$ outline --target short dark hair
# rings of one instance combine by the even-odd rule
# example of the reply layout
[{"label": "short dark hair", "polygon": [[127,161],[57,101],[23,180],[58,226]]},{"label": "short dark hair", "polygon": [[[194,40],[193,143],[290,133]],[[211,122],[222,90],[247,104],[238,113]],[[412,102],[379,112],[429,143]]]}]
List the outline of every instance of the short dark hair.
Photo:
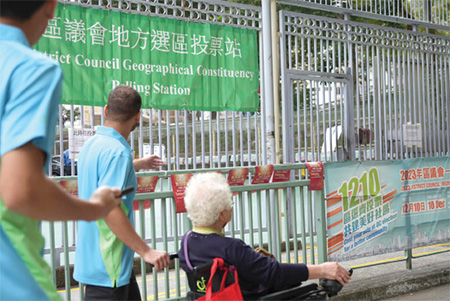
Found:
[{"label": "short dark hair", "polygon": [[35,0],[31,1],[27,0],[0,0],[0,16],[3,17],[11,18],[23,21],[27,20],[48,0]]},{"label": "short dark hair", "polygon": [[140,111],[142,102],[140,94],[136,90],[131,87],[123,85],[119,85],[110,92],[108,99],[108,113],[106,118],[112,121],[123,122],[129,121],[132,118]]}]

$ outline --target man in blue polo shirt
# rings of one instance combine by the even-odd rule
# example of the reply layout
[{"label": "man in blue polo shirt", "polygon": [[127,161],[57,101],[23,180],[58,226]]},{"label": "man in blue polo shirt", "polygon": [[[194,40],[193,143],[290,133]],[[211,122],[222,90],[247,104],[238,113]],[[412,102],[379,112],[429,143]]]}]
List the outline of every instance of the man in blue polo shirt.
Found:
[{"label": "man in blue polo shirt", "polygon": [[0,300],[61,300],[52,281],[50,269],[41,256],[44,244],[44,240],[39,230],[39,220],[73,220],[78,219],[93,220],[103,217],[121,202],[119,189],[104,188],[93,193],[90,203],[68,195],[59,185],[46,176],[54,142],[58,105],[61,98],[61,88],[62,72],[56,62],[29,48],[36,43],[45,30],[49,19],[53,18],[56,0],[40,1],[7,1],[1,0],[0,5],[0,193]]},{"label": "man in blue polo shirt", "polygon": [[133,192],[125,196],[121,206],[112,210],[105,219],[94,222],[79,222],[76,248],[74,277],[77,281],[86,284],[85,300],[141,300],[139,289],[132,271],[134,252],[138,253],[145,261],[154,265],[158,270],[167,267],[170,261],[167,252],[159,251],[150,248],[146,243],[134,230],[133,211],[133,201],[137,184],[135,172],[141,169],[154,169],[162,165],[160,158],[154,155],[133,161],[132,150],[127,141],[130,132],[134,130],[140,119],[141,98],[138,92],[129,86],[118,86],[110,93],[105,111],[105,125],[97,128],[96,134],[83,145],[78,158],[79,191],[80,197],[88,196],[96,189],[102,185],[106,185],[122,189],[133,187]]}]

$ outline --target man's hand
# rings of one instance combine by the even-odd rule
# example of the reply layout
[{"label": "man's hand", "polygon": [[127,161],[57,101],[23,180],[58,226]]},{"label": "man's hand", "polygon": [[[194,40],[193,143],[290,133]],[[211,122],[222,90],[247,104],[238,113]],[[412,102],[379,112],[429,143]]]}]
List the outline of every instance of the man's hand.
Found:
[{"label": "man's hand", "polygon": [[105,187],[101,187],[95,190],[90,199],[90,202],[97,205],[99,214],[98,219],[102,219],[106,217],[111,210],[119,205],[122,201],[121,194],[121,190],[116,188]]},{"label": "man's hand", "polygon": [[349,283],[351,279],[350,273],[343,267],[336,262],[326,262],[319,265],[320,269],[321,267],[321,272],[322,276],[319,277],[321,278],[335,280],[339,281],[342,285],[345,285]]},{"label": "man's hand", "polygon": [[143,158],[134,160],[133,163],[135,171],[137,172],[142,169],[156,169],[163,165],[163,162],[159,156],[155,155],[150,155]]},{"label": "man's hand", "polygon": [[161,270],[167,267],[169,267],[168,266],[170,262],[170,258],[167,252],[163,251],[159,251],[154,249],[149,248],[149,251],[144,254],[143,254],[142,258],[147,262],[153,265],[156,269],[157,270]]}]

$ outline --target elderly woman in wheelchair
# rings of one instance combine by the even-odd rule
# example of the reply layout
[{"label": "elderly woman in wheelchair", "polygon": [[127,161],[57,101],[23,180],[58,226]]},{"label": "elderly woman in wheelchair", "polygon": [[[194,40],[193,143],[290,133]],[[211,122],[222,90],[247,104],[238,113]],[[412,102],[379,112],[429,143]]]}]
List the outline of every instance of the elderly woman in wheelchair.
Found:
[{"label": "elderly woman in wheelchair", "polygon": [[[248,245],[239,239],[225,237],[222,230],[232,218],[233,203],[231,190],[224,176],[218,173],[200,173],[193,176],[190,180],[186,189],[185,204],[188,216],[193,225],[193,230],[185,234],[182,241],[182,246],[178,254],[181,266],[187,274],[191,291],[186,298],[193,300],[204,295],[209,276],[209,267],[215,258],[221,258],[224,262],[237,270],[240,288],[243,298],[247,300],[260,298],[265,295],[300,286],[303,281],[322,278],[338,280],[341,286],[348,284],[351,278],[350,272],[335,262],[328,262],[316,265],[280,263],[274,259],[256,252]],[[233,281],[228,275],[227,282]],[[206,266],[206,277],[201,276],[205,271]]]}]

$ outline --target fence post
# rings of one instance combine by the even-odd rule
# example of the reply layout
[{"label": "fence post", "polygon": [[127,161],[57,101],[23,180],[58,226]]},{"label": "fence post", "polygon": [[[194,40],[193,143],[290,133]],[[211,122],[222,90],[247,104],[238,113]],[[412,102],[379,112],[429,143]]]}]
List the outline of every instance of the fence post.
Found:
[{"label": "fence post", "polygon": [[347,142],[347,156],[346,160],[350,161],[354,161],[355,159],[356,140],[355,137],[355,122],[354,118],[355,114],[354,109],[354,97],[352,72],[352,68],[346,68],[346,74],[351,76],[349,80],[348,80],[346,92],[345,103],[345,123],[346,123],[345,127],[346,133],[345,131]]},{"label": "fence post", "polygon": [[406,268],[411,270],[412,268],[412,249],[407,249],[406,251],[405,249],[406,264]]},{"label": "fence post", "polygon": [[[143,201],[139,201],[139,213],[140,231],[140,235],[143,240],[145,240],[145,217],[144,210]],[[146,299],[147,293],[147,286],[146,275],[147,277],[146,268],[146,263],[142,257],[141,258],[141,269],[142,285],[141,290],[143,295]],[[151,205],[154,206],[154,200],[152,200]],[[152,239],[153,241],[153,236]]]},{"label": "fence post", "polygon": [[317,237],[318,255],[318,262],[319,264],[327,261],[327,231],[326,222],[325,205],[324,192],[325,191],[321,190],[314,193],[315,201],[315,213],[316,221],[315,219]]},{"label": "fence post", "polygon": [[84,294],[85,285],[83,283],[79,282],[79,286],[80,298],[81,301],[84,301],[85,298],[83,297],[85,297]]},{"label": "fence post", "polygon": [[55,255],[55,237],[54,222],[49,222],[50,246],[50,265],[52,272],[52,278],[53,282],[55,285],[56,287],[56,274]]},{"label": "fence post", "polygon": [[70,291],[71,285],[71,274],[70,270],[69,253],[68,231],[68,223],[66,220],[64,223],[63,221],[64,241],[63,239],[64,247],[64,263],[65,279],[66,299],[66,300],[70,301],[71,299],[71,289]]}]

